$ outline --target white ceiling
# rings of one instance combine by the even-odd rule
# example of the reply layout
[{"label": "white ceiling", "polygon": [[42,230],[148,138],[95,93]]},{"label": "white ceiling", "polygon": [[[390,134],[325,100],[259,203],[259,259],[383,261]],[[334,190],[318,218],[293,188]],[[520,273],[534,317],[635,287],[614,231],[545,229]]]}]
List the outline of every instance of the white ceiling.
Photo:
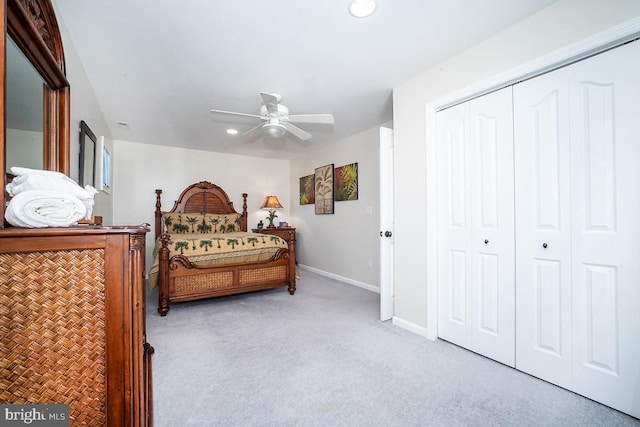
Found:
[{"label": "white ceiling", "polygon": [[[349,0],[136,0],[54,0],[59,12],[58,19],[66,26],[91,83],[112,135],[116,139],[262,157],[290,159],[392,120],[392,89],[434,65],[554,2],[550,0],[379,0],[376,12],[368,18],[354,18],[348,12]],[[260,91],[281,93],[291,114],[332,113],[335,117],[335,125],[298,124],[314,136],[304,143],[289,134],[283,138],[229,136],[225,130],[234,126],[241,133],[260,123],[258,119],[210,114],[210,108],[258,114],[261,104]],[[128,122],[128,129],[119,128],[118,121]]]}]

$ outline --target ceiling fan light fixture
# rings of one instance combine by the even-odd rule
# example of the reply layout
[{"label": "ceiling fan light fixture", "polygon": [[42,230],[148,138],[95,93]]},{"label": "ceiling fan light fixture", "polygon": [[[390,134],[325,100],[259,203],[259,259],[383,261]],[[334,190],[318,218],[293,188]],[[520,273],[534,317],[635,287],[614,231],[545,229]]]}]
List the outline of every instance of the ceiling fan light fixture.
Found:
[{"label": "ceiling fan light fixture", "polygon": [[349,11],[351,15],[358,18],[362,18],[367,17],[374,13],[377,7],[376,0],[352,0],[349,7]]},{"label": "ceiling fan light fixture", "polygon": [[332,114],[307,114],[289,115],[289,109],[285,106],[279,103],[282,96],[278,93],[274,93],[260,92],[264,104],[260,108],[260,115],[213,109],[209,110],[212,113],[248,117],[263,121],[242,134],[242,136],[256,135],[261,132],[265,135],[274,138],[282,138],[286,133],[303,141],[310,139],[313,135],[291,123],[307,123],[330,124],[334,124],[334,118]]},{"label": "ceiling fan light fixture", "polygon": [[285,135],[287,131],[284,125],[277,123],[265,123],[262,127],[264,133],[269,136],[273,138],[279,138]]}]

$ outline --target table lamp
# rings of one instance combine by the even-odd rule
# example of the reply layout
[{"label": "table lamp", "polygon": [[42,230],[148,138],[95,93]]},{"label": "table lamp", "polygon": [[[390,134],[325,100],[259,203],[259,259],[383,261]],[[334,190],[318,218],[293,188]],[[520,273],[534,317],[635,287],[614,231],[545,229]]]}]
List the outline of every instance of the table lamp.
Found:
[{"label": "table lamp", "polygon": [[271,195],[266,197],[260,209],[265,209],[269,211],[269,215],[265,218],[269,220],[269,225],[265,228],[271,229],[276,228],[273,221],[277,216],[275,210],[283,208],[276,196]]}]

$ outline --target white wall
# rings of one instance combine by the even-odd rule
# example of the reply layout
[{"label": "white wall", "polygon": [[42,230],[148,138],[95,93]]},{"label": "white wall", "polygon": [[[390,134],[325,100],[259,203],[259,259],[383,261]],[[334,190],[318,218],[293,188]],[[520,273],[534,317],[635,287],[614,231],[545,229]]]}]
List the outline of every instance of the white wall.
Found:
[{"label": "white wall", "polygon": [[[427,280],[433,281],[435,268],[432,247],[435,237],[428,229],[432,230],[435,219],[435,184],[433,179],[435,164],[426,144],[428,134],[434,132],[427,105],[471,86],[484,86],[483,82],[499,80],[501,75],[508,75],[516,68],[605,30],[640,16],[640,2],[636,0],[561,0],[454,57],[427,70],[422,74],[394,89],[395,195],[396,242],[395,249],[395,322],[426,336],[427,329],[433,330],[433,313],[427,310],[433,306],[433,294],[427,294]],[[430,239],[428,245],[421,244],[413,237],[417,233]],[[411,192],[401,191],[407,188],[414,188]]]},{"label": "white wall", "polygon": [[[291,225],[297,228],[297,259],[300,264],[323,273],[371,290],[379,290],[379,128],[376,127],[320,150],[291,161],[290,190],[292,197],[290,203],[292,216]],[[314,205],[299,205],[299,178],[314,173],[315,168],[331,164],[336,167],[358,162],[358,200],[334,202],[334,214],[315,215]]]},{"label": "white wall", "polygon": [[[56,6],[56,0],[53,3],[62,39],[65,57],[67,79],[71,87],[70,116],[70,177],[77,182],[79,170],[79,124],[81,120],[85,121],[96,136],[105,136],[105,145],[111,149],[113,145],[113,141],[105,119],[85,70],[79,59],[75,46]],[[93,214],[103,216],[103,223],[109,225],[113,223],[112,196],[100,191],[94,198],[95,202]]]},{"label": "white wall", "polygon": [[242,212],[243,203],[242,193],[248,193],[248,228],[255,227],[259,220],[267,218],[266,211],[259,209],[266,196],[272,194],[278,197],[284,208],[279,213],[279,219],[287,221],[290,217],[290,208],[289,161],[233,155],[163,146],[119,140],[115,140],[112,153],[113,185],[113,219],[115,224],[136,225],[147,223],[151,225],[151,231],[147,236],[147,267],[151,266],[151,253],[154,242],[154,217],[156,198],[155,189],[162,189],[162,210],[170,210],[182,191],[191,184],[202,181],[208,181],[225,189],[237,212]]}]

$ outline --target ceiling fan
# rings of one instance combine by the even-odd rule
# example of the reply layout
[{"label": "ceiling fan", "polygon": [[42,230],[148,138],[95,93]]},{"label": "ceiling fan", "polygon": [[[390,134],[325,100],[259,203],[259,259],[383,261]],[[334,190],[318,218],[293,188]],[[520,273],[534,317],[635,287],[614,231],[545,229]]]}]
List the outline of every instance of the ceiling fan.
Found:
[{"label": "ceiling fan", "polygon": [[216,113],[257,118],[263,121],[253,128],[243,134],[243,136],[253,134],[261,130],[267,135],[276,138],[284,136],[287,131],[302,140],[309,140],[313,135],[290,123],[309,123],[330,124],[334,124],[334,118],[332,114],[313,114],[289,115],[289,109],[285,106],[279,103],[282,98],[282,94],[261,92],[263,103],[260,109],[260,115],[211,109],[210,113]]}]

